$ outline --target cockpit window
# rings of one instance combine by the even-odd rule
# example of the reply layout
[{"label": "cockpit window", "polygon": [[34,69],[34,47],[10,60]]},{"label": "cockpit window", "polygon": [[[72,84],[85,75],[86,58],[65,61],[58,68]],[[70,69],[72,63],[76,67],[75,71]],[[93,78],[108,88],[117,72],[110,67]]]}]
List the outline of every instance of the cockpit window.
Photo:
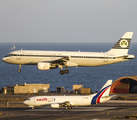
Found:
[{"label": "cockpit window", "polygon": [[3,57],[15,56],[14,54],[9,54]]},{"label": "cockpit window", "polygon": [[29,101],[31,99],[26,99]]},{"label": "cockpit window", "polygon": [[9,57],[11,55],[9,54],[5,56],[3,57]]}]

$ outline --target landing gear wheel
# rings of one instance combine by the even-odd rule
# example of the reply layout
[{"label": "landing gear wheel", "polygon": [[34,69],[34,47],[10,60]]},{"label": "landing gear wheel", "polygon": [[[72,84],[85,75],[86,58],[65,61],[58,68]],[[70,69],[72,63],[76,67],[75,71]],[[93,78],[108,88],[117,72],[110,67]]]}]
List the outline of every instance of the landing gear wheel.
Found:
[{"label": "landing gear wheel", "polygon": [[65,70],[64,73],[67,74],[69,73],[69,70]]},{"label": "landing gear wheel", "polygon": [[65,69],[64,73],[67,74],[69,73],[69,71],[66,66]]},{"label": "landing gear wheel", "polygon": [[63,75],[64,73],[63,69],[62,71],[61,69],[60,74]]},{"label": "landing gear wheel", "polygon": [[69,105],[69,109],[72,109],[71,105],[70,107]]},{"label": "landing gear wheel", "polygon": [[19,64],[19,68],[18,73],[22,72],[21,71],[21,66],[23,65]]},{"label": "landing gear wheel", "polygon": [[65,108],[66,110],[70,108],[68,107],[67,105]]}]

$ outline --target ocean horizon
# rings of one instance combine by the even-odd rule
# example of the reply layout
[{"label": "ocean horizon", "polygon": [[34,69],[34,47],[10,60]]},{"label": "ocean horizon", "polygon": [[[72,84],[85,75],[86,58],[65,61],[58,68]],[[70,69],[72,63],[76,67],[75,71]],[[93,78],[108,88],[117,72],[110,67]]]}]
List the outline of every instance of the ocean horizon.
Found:
[{"label": "ocean horizon", "polygon": [[[72,91],[74,83],[75,84],[79,84],[84,85],[85,88],[91,88],[93,92],[98,91],[105,83],[108,79],[112,79],[114,81],[123,76],[137,75],[137,61],[135,57],[135,59],[119,63],[112,64],[103,66],[93,67],[77,67],[79,68],[73,67],[68,67],[69,71],[69,74],[60,75],[60,68],[45,71],[41,71],[37,69],[37,65],[22,65],[21,72],[22,73],[18,73],[18,65],[8,64],[3,62],[1,59],[12,51],[9,49],[13,47],[13,43],[0,43],[0,58],[1,56],[0,65],[0,80],[1,84],[0,85],[0,89],[7,86],[11,85],[27,83],[28,84],[32,84],[37,83],[37,84],[41,83],[46,84],[50,84],[50,91],[55,91],[57,86],[58,87],[65,87],[66,90],[68,90]],[[113,47],[115,43],[108,42],[102,43],[87,43],[81,42],[83,43],[14,43],[15,47],[16,47],[15,50],[21,50],[19,49],[28,50],[42,50],[61,51],[73,51],[90,52],[105,52],[109,50]],[[137,56],[137,43],[132,41],[129,50],[129,54],[131,54]]]}]

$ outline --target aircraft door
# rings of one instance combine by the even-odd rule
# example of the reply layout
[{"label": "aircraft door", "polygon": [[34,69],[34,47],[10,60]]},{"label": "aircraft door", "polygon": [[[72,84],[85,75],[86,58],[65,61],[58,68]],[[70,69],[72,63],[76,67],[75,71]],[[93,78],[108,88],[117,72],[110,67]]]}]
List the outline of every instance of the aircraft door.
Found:
[{"label": "aircraft door", "polygon": [[18,52],[16,58],[18,60],[22,59],[21,58],[22,53],[20,52]]},{"label": "aircraft door", "polygon": [[104,54],[104,62],[108,62],[108,54]]},{"label": "aircraft door", "polygon": [[36,98],[34,98],[33,101],[33,103],[36,103]]},{"label": "aircraft door", "polygon": [[54,54],[52,54],[51,57],[51,59],[56,59],[56,55]]}]

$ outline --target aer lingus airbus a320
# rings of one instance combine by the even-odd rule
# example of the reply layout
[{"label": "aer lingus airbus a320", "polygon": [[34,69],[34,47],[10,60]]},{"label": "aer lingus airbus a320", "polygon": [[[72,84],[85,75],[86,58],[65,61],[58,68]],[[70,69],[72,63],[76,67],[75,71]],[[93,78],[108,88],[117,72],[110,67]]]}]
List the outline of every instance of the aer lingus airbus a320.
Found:
[{"label": "aer lingus airbus a320", "polygon": [[[69,73],[67,67],[74,67],[83,66],[88,67],[95,66],[99,66],[111,64],[126,61],[132,59],[136,58],[135,57],[134,55],[129,55],[128,52],[130,44],[132,38],[133,32],[126,32],[120,39],[112,48],[112,49],[106,52],[83,52],[77,51],[79,52],[67,51],[45,51],[27,50],[22,50],[14,51],[5,56],[2,60],[7,63],[16,64],[20,65],[19,66],[19,68],[18,72],[21,72],[21,66],[24,65],[37,65],[38,69],[41,70],[48,70],[52,69],[61,68],[60,74],[65,74]],[[63,70],[63,67],[65,67],[65,70]]]}]

